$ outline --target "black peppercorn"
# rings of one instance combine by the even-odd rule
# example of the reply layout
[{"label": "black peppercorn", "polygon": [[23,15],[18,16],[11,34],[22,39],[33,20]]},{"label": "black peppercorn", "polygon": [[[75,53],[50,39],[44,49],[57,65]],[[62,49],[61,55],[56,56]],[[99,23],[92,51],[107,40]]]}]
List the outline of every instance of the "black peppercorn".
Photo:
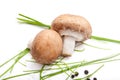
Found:
[{"label": "black peppercorn", "polygon": [[75,76],[76,75],[71,75],[71,78],[74,78]]},{"label": "black peppercorn", "polygon": [[77,76],[80,74],[77,72],[76,71],[74,75]]},{"label": "black peppercorn", "polygon": [[93,80],[97,80],[97,78],[93,78]]},{"label": "black peppercorn", "polygon": [[88,80],[90,80],[90,78],[85,79]]},{"label": "black peppercorn", "polygon": [[89,72],[88,70],[85,70],[84,73],[85,74],[87,75]]}]

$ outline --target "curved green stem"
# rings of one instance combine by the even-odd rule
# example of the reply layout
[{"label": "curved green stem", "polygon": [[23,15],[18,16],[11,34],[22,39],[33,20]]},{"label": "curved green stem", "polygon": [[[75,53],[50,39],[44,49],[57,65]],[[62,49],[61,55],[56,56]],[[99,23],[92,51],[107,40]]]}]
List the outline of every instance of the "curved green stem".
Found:
[{"label": "curved green stem", "polygon": [[111,50],[107,48],[98,47],[98,46],[91,45],[87,43],[82,43],[84,44],[91,47],[99,49],[107,50]]},{"label": "curved green stem", "polygon": [[[6,73],[10,71],[11,72],[13,68],[19,60],[27,54],[30,50],[27,48],[25,49],[21,52],[20,52],[18,56],[16,56],[15,62],[4,72],[0,75],[0,77],[1,77],[6,74]],[[11,57],[10,61],[12,59]],[[14,57],[13,56],[13,58],[14,58]]]},{"label": "curved green stem", "polygon": [[42,78],[42,73],[44,70],[45,65],[43,65],[40,71],[40,80],[44,80]]},{"label": "curved green stem", "polygon": [[[21,16],[27,19],[18,18],[18,20],[19,20],[27,24],[29,24],[36,25],[41,27],[45,27],[49,29],[51,28],[51,26],[43,23],[39,21],[29,17],[22,14],[19,14],[19,16]],[[96,36],[92,35],[91,38],[92,39],[103,41],[106,41],[116,43],[120,43],[120,40],[116,40],[103,37]],[[25,20],[28,19],[27,21]]]},{"label": "curved green stem", "polygon": [[91,36],[91,39],[99,40],[102,41],[100,40],[105,41],[111,42],[118,43],[120,44],[120,40],[117,40],[108,38],[96,36]]},{"label": "curved green stem", "polygon": [[25,23],[38,26],[44,27],[50,29],[50,25],[45,24],[41,22],[39,22],[39,21],[29,17],[22,14],[20,14],[18,15],[24,18],[17,18],[18,20],[24,23]]},{"label": "curved green stem", "polygon": [[87,78],[90,78],[92,76],[101,69],[104,65],[101,66],[96,70],[92,73],[82,78],[77,78],[73,80],[87,80]]}]

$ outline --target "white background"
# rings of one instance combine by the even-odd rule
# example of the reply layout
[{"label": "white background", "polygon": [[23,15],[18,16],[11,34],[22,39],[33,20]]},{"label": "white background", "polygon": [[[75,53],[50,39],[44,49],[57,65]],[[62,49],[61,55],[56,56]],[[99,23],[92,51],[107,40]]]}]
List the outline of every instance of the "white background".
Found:
[{"label": "white background", "polygon": [[[25,48],[26,48],[28,41],[36,34],[41,30],[40,28],[29,25],[21,24],[19,24],[16,18],[19,17],[18,14],[21,13],[28,16],[32,17],[47,24],[51,24],[52,20],[56,17],[61,14],[67,13],[84,16],[90,23],[92,27],[93,32],[92,34],[94,35],[106,37],[120,40],[120,28],[119,30],[120,24],[120,1],[118,0],[0,0],[0,63],[4,62],[4,61],[13,56]],[[98,77],[98,80],[120,80],[119,74],[118,72],[120,71],[119,66],[120,68],[120,60],[119,62],[115,62],[110,64],[106,64],[102,70],[98,73],[97,72],[96,77]],[[87,54],[86,58],[89,58],[95,56],[97,57],[98,54],[104,55],[103,53],[99,53],[95,54],[90,53],[88,54]],[[116,51],[116,49],[112,52],[116,52],[120,52],[119,47],[120,47],[118,44],[117,51]],[[113,46],[112,46],[108,46],[111,48],[117,48]],[[93,49],[88,49],[88,51],[93,51],[94,53]],[[29,80],[31,79],[24,78],[24,80]],[[20,80],[20,78],[18,78],[14,80]],[[1,68],[0,70],[1,72]]]}]

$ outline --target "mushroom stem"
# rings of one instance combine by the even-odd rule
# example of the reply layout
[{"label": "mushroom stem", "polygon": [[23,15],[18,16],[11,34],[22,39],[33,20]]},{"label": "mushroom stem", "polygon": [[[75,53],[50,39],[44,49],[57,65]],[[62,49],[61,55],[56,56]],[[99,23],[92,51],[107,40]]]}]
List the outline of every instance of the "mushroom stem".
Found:
[{"label": "mushroom stem", "polygon": [[27,48],[31,49],[32,45],[33,39],[32,39],[28,41]]},{"label": "mushroom stem", "polygon": [[71,56],[74,50],[75,46],[75,38],[70,36],[64,36],[63,39],[63,51],[62,56]]}]

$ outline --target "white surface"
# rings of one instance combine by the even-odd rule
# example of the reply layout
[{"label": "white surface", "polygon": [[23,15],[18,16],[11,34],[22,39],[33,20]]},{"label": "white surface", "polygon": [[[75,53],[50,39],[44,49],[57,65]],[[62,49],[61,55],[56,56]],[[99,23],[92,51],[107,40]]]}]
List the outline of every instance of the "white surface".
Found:
[{"label": "white surface", "polygon": [[[0,64],[9,58],[10,58],[22,50],[27,46],[29,40],[34,37],[36,33],[37,33],[42,29],[40,28],[29,25],[21,24],[19,24],[16,19],[18,17],[18,13],[21,13],[34,18],[47,24],[51,24],[52,20],[57,16],[61,14],[67,13],[79,15],[84,16],[91,24],[93,31],[93,35],[104,36],[102,37],[107,37],[120,40],[120,28],[119,30],[120,24],[120,4],[119,0],[1,0],[0,3],[0,55]],[[89,60],[95,58],[95,59],[100,57],[109,55],[111,52],[112,54],[115,53],[120,52],[120,46],[116,44],[101,44],[103,43],[99,44],[103,47],[108,47],[113,49],[113,51],[106,51],[90,48],[87,47],[84,53],[87,53],[85,54],[74,54],[69,60],[69,61],[73,61],[79,59],[87,59]],[[96,74],[95,75],[98,79],[99,80],[120,80],[119,72],[120,62],[120,61],[116,61],[118,62],[114,62],[105,64],[104,68],[103,68]],[[12,79],[13,80],[37,80],[37,77],[29,75],[29,77],[20,78]],[[58,77],[60,80],[64,80],[64,77],[59,76],[56,78],[55,76],[53,80],[58,80]],[[15,66],[17,67],[15,74],[21,71],[22,71],[19,66]],[[93,70],[97,67],[96,66],[88,67],[90,68],[87,67],[87,69],[92,70]],[[88,43],[95,44],[97,43],[89,41],[88,42]],[[85,68],[81,69],[83,70],[86,69],[86,66]],[[0,68],[0,72],[2,71]]]}]

